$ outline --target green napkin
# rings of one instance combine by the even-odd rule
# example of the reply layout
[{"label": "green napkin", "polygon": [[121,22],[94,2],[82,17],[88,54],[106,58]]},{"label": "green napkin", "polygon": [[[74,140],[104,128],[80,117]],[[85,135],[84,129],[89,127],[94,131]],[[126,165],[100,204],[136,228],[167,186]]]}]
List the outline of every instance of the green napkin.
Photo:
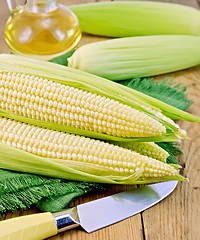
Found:
[{"label": "green napkin", "polygon": [[96,189],[101,190],[105,189],[104,185],[94,183],[80,182],[68,181],[61,179],[50,178],[31,174],[21,173],[4,170],[0,168],[0,213],[8,211],[14,212],[18,209],[24,210],[30,208],[33,204],[43,211],[47,211],[54,212],[60,211],[68,205],[74,198]]}]

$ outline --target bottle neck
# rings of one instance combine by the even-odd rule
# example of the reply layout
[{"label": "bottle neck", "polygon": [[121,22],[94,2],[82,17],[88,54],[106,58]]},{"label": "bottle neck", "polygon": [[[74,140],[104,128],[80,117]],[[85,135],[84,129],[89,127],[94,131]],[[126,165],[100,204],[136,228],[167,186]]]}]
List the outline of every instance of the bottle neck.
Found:
[{"label": "bottle neck", "polygon": [[28,0],[26,5],[25,6],[26,11],[28,11],[34,13],[46,13],[56,10],[58,6],[57,5],[57,0]]}]

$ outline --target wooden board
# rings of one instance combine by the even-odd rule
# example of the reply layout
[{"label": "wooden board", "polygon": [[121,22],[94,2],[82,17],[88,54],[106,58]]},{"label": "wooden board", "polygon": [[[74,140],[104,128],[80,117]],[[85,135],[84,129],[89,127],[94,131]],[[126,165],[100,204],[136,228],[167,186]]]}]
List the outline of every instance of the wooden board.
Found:
[{"label": "wooden board", "polygon": [[[182,147],[184,154],[179,160],[180,164],[183,166],[182,173],[189,178],[190,182],[179,183],[175,191],[167,198],[152,208],[142,213],[116,224],[93,233],[89,234],[86,233],[80,228],[63,233],[48,239],[55,240],[93,240],[91,239],[100,240],[131,240],[143,240],[196,240],[200,239],[200,233],[199,229],[200,215],[199,207],[200,201],[200,124],[195,123],[179,122],[182,128],[186,129],[191,140],[183,142]],[[156,79],[161,80],[166,77],[173,77],[174,81],[186,85],[188,88],[187,92],[189,97],[193,99],[195,102],[189,109],[190,113],[200,116],[200,68],[198,65],[197,67],[182,71],[157,77]],[[1,1],[0,10],[0,53],[10,52],[5,43],[3,36],[3,31],[6,20],[9,16],[9,12],[5,1]],[[70,204],[71,206],[117,192],[131,188],[126,186],[114,186],[105,193],[92,194],[79,198]],[[171,1],[165,0],[162,2],[172,2],[187,5],[198,8],[198,1],[194,0],[177,0]],[[19,211],[16,213],[8,213],[2,217],[5,219],[12,217],[34,213],[39,211],[33,208],[32,209],[24,212]],[[80,45],[90,42],[103,40],[107,38],[100,38],[84,34],[82,39]],[[63,0],[61,2],[68,5],[73,4],[89,2],[96,2],[93,0],[71,0],[67,1]]]}]

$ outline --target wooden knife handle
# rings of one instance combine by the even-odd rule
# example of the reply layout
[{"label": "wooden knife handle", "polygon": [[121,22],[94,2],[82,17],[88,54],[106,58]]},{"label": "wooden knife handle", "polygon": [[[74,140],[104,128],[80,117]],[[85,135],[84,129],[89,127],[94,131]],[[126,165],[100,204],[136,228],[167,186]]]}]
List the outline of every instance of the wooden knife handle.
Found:
[{"label": "wooden knife handle", "polygon": [[48,212],[46,213],[42,213],[30,215],[23,216],[6,220],[0,221],[0,240],[19,240],[17,239],[24,240],[40,240],[57,234],[57,227],[56,222],[52,214]]}]

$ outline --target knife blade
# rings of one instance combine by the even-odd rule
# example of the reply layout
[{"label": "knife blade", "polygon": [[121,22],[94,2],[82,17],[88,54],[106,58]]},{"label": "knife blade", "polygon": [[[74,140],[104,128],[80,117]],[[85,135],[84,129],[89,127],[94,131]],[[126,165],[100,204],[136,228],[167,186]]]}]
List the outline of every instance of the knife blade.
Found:
[{"label": "knife blade", "polygon": [[13,218],[0,222],[0,240],[15,239],[28,240],[40,240],[57,234],[58,233],[80,226],[89,233],[118,222],[130,217],[142,211],[143,211],[159,202],[170,194],[177,186],[177,181],[168,181],[149,185],[113,195],[93,201],[79,205],[65,211],[53,214],[49,213],[41,213]]}]

